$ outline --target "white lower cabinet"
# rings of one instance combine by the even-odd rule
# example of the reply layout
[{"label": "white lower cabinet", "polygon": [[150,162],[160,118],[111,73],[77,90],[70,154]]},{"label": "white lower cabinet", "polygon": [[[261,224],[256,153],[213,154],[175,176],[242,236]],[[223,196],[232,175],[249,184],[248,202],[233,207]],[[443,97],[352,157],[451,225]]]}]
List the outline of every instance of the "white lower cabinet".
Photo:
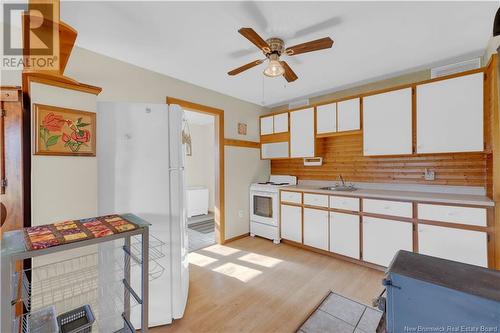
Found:
[{"label": "white lower cabinet", "polygon": [[329,239],[328,226],[329,228],[329,212],[325,210],[312,209],[308,208],[304,208],[304,244],[309,246],[328,251]]},{"label": "white lower cabinet", "polygon": [[302,207],[281,204],[281,237],[284,239],[302,243]]},{"label": "white lower cabinet", "polygon": [[442,258],[461,262],[486,267],[488,267],[487,244],[487,234],[484,232],[459,229],[429,225],[420,224],[418,227],[418,235],[419,253]]},{"label": "white lower cabinet", "polygon": [[334,212],[330,212],[330,251],[339,254],[357,259],[360,259],[360,239],[359,235],[360,219],[358,215],[347,214]]},{"label": "white lower cabinet", "polygon": [[401,250],[413,251],[413,227],[411,223],[392,220],[369,217],[363,217],[363,260],[372,263],[387,267],[389,265],[397,251]]}]

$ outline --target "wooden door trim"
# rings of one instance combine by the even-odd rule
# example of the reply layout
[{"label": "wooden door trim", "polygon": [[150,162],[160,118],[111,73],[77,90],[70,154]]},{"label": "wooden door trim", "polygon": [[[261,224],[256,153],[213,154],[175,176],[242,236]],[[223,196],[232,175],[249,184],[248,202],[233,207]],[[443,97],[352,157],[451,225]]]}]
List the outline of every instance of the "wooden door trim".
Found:
[{"label": "wooden door trim", "polygon": [[224,163],[225,159],[224,152],[225,139],[224,138],[224,110],[171,97],[166,97],[166,101],[167,105],[174,104],[178,105],[182,108],[215,116],[216,131],[218,132],[216,145],[218,156],[218,172],[216,182],[217,185],[215,191],[216,202],[215,213],[215,223],[218,230],[216,233],[216,239],[219,244],[226,244],[225,233],[225,182],[224,175],[225,177]]},{"label": "wooden door trim", "polygon": [[260,147],[260,143],[258,142],[250,141],[246,140],[230,139],[224,139],[224,145],[227,146],[239,147],[252,148],[259,149]]}]

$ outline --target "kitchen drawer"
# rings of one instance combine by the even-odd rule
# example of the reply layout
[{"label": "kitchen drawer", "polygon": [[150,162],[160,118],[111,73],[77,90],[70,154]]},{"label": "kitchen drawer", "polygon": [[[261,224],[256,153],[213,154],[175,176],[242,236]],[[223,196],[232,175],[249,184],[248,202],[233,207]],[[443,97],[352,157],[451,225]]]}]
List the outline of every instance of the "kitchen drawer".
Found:
[{"label": "kitchen drawer", "polygon": [[338,196],[330,196],[330,208],[346,210],[353,211],[359,211],[359,198],[354,198]]},{"label": "kitchen drawer", "polygon": [[297,192],[281,191],[281,201],[284,202],[294,203],[301,204],[302,202],[302,194],[301,192]]},{"label": "kitchen drawer", "polygon": [[314,194],[308,193],[304,193],[304,205],[308,205],[312,206],[323,207],[328,208],[328,195]]},{"label": "kitchen drawer", "polygon": [[481,226],[487,226],[487,214],[485,208],[465,207],[451,206],[427,204],[418,204],[418,218],[424,220],[428,220],[445,222]]},{"label": "kitchen drawer", "polygon": [[410,218],[414,217],[413,216],[412,202],[402,202],[382,200],[368,199],[363,199],[363,211],[367,213],[396,216]]}]

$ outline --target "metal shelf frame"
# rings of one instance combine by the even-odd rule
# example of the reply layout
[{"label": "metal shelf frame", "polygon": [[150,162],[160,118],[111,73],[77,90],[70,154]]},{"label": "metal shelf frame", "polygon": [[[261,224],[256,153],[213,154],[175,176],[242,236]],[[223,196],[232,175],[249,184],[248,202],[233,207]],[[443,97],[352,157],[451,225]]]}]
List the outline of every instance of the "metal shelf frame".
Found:
[{"label": "metal shelf frame", "polygon": [[[30,286],[23,275],[19,280],[19,273],[15,271],[18,264],[24,260],[46,255],[117,240],[123,240],[124,259],[123,268],[123,302],[120,302],[123,307],[122,317],[123,321],[123,332],[135,331],[130,321],[130,315],[131,309],[134,304],[141,309],[141,332],[148,333],[148,321],[149,270],[149,223],[132,214],[126,214],[121,216],[139,226],[133,230],[104,237],[91,239],[65,244],[44,249],[28,251],[24,243],[24,234],[22,230],[7,232],[3,234],[1,254],[1,268],[0,281],[1,291],[0,332],[22,332],[20,325],[24,325],[31,309]],[[141,284],[140,291],[133,290],[130,283],[131,275],[131,261],[141,266]],[[24,302],[28,311],[21,316],[16,316],[16,307],[19,302]],[[65,275],[63,271],[60,278],[64,282]],[[90,289],[97,287],[91,284]],[[84,277],[80,282],[85,283]],[[134,242],[132,247],[132,238]],[[85,256],[76,258],[84,258]]]}]

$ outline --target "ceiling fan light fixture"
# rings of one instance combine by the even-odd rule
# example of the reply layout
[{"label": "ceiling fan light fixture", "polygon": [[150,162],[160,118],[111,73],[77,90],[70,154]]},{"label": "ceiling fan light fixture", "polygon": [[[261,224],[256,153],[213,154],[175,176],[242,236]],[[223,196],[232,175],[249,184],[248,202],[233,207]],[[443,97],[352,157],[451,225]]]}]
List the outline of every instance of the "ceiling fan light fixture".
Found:
[{"label": "ceiling fan light fixture", "polygon": [[269,58],[269,62],[267,67],[266,68],[263,73],[267,76],[270,77],[275,77],[283,75],[285,71],[279,60],[279,58],[276,54],[272,54]]}]

